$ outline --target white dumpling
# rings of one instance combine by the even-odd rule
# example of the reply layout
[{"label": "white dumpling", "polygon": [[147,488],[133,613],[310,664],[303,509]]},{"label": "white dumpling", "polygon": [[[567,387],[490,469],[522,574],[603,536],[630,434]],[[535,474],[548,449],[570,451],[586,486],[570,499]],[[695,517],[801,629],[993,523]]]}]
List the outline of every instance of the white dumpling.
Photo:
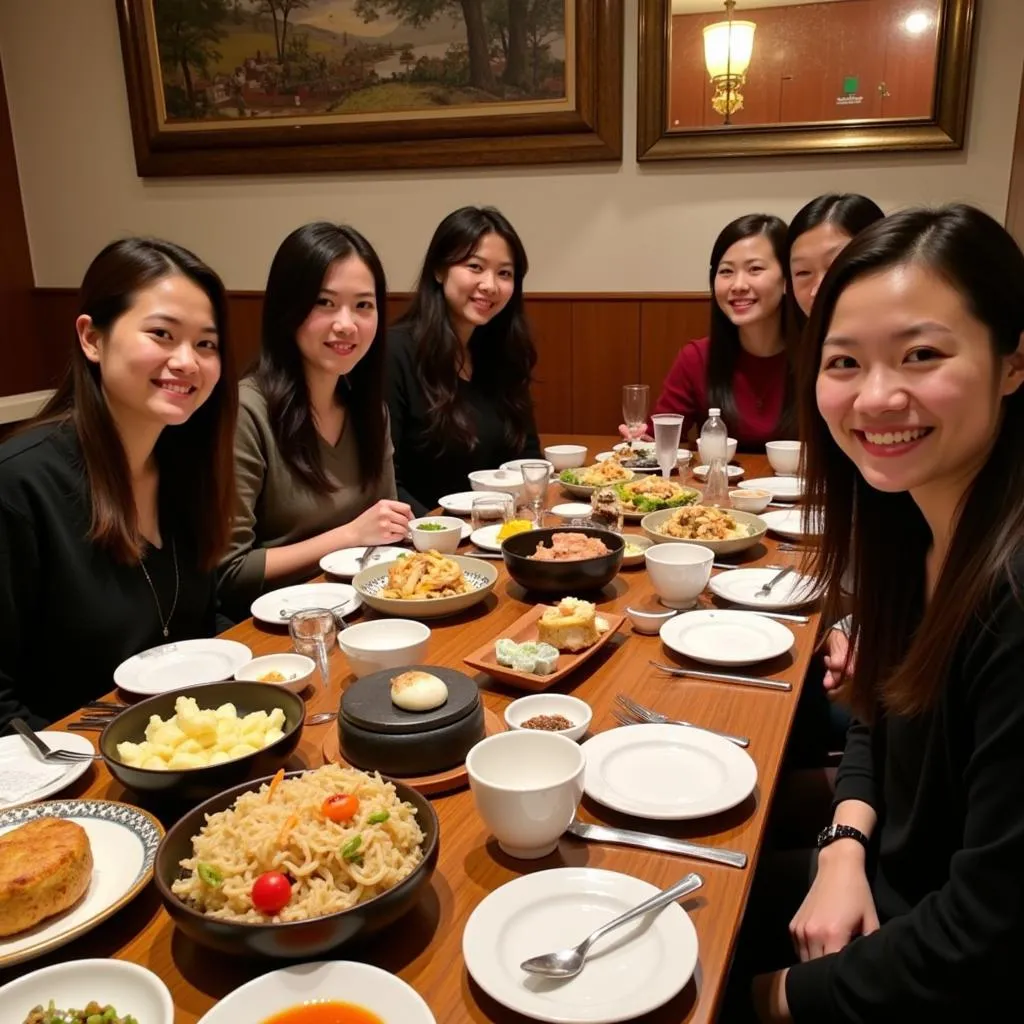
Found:
[{"label": "white dumpling", "polygon": [[391,699],[397,707],[410,711],[429,711],[441,706],[448,698],[448,688],[440,678],[431,673],[415,670],[400,674],[391,680]]}]

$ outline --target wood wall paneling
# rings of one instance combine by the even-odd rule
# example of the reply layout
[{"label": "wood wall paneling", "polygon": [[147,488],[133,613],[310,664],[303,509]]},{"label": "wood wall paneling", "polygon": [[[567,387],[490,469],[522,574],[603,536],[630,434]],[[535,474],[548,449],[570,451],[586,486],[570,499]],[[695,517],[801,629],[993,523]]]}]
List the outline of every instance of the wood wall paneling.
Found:
[{"label": "wood wall paneling", "polygon": [[640,368],[640,301],[615,302],[598,300],[572,304],[572,366],[573,432],[593,434],[616,433],[617,425],[622,422],[622,385],[639,382]]},{"label": "wood wall paneling", "polygon": [[1007,228],[1014,236],[1020,246],[1024,249],[1024,77],[1022,77],[1016,134],[1011,170],[1006,223]]},{"label": "wood wall paneling", "polygon": [[532,392],[538,429],[544,432],[574,433],[573,344],[573,305],[571,301],[555,299],[548,301],[532,301],[528,303],[528,315],[538,353]]}]

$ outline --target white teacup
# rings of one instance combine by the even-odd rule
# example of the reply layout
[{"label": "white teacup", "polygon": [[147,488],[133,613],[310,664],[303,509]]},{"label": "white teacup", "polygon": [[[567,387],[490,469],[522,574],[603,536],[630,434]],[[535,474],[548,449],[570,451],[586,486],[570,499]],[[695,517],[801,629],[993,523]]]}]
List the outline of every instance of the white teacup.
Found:
[{"label": "white teacup", "polygon": [[476,744],[467,755],[466,767],[477,810],[505,853],[519,859],[536,859],[550,854],[573,819],[583,794],[585,755],[578,744],[556,733],[521,730],[493,735]]},{"label": "white teacup", "polygon": [[801,442],[789,440],[767,442],[766,447],[766,452],[769,463],[777,475],[798,475],[799,467],[801,452]]},{"label": "white teacup", "polygon": [[654,590],[662,604],[675,609],[691,608],[708,583],[715,555],[712,550],[699,544],[671,542],[653,544],[645,553],[645,562]]},{"label": "white teacup", "polygon": [[[731,437],[727,439],[727,462],[731,462],[735,457],[738,445],[737,439]],[[709,465],[711,461],[705,445],[704,446],[698,438],[697,444],[699,457],[702,464]]]},{"label": "white teacup", "polygon": [[451,554],[457,552],[462,536],[462,520],[452,516],[428,516],[411,520],[410,525],[410,536],[417,551],[435,550],[443,554]]}]

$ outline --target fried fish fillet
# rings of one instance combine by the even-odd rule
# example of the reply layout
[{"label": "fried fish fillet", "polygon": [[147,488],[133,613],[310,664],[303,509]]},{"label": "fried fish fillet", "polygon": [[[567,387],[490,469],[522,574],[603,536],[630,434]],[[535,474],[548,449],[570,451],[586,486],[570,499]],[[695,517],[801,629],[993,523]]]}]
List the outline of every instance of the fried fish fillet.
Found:
[{"label": "fried fish fillet", "polygon": [[79,824],[61,819],[39,818],[0,836],[0,936],[7,936],[29,929],[47,918],[66,910],[76,903],[89,886],[93,868],[93,858],[87,834]]}]

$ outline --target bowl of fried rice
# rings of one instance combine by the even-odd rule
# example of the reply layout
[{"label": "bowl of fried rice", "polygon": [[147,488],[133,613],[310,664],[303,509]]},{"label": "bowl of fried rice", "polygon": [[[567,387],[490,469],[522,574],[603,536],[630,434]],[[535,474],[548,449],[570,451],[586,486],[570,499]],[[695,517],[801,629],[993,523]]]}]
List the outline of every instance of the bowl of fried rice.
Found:
[{"label": "bowl of fried rice", "polygon": [[644,534],[655,543],[676,542],[699,544],[712,550],[717,555],[740,552],[757,544],[764,537],[768,525],[758,516],[741,510],[698,505],[691,505],[678,508],[660,510],[647,515],[640,521]]}]

